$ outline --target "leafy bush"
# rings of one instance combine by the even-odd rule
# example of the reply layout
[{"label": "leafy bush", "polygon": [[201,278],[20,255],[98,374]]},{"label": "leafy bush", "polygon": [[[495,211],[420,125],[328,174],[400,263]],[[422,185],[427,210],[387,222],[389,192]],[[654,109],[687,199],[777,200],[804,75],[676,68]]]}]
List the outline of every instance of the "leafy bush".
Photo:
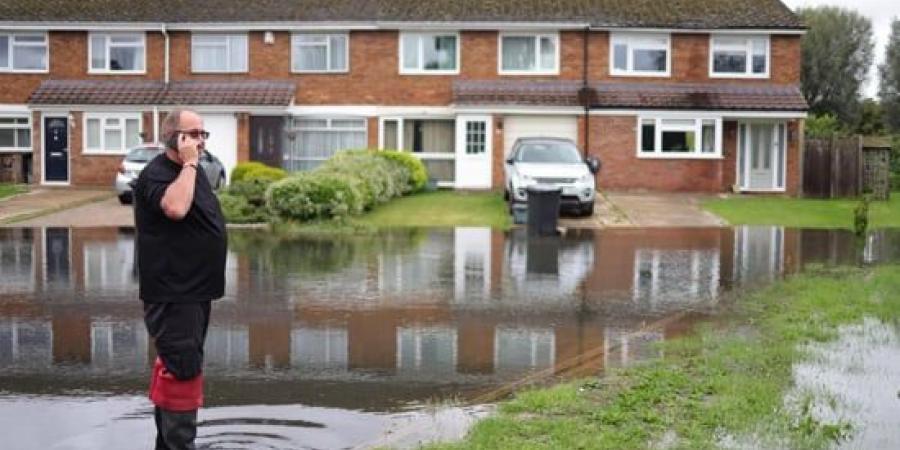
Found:
[{"label": "leafy bush", "polygon": [[316,170],[311,172],[300,173],[276,182],[271,185],[266,194],[266,202],[269,212],[275,217],[282,220],[295,220],[304,221],[318,219],[329,219],[342,217],[361,212],[363,207],[360,193],[346,175],[339,174]]},{"label": "leafy bush", "polygon": [[428,180],[428,173],[426,168],[420,159],[407,152],[396,151],[392,150],[385,150],[375,153],[380,157],[400,163],[409,171],[409,179],[405,193],[422,191],[425,187]]},{"label": "leafy bush", "polygon": [[900,191],[900,135],[895,135],[892,140],[891,165],[891,189],[894,191]]},{"label": "leafy bush", "polygon": [[252,205],[245,197],[221,192],[218,196],[223,213],[228,223],[248,223],[263,222],[267,220],[267,215],[265,209],[256,205]]},{"label": "leafy bush", "polygon": [[287,173],[283,169],[271,167],[259,162],[245,162],[239,164],[232,170],[231,179],[231,183],[252,179],[256,179],[272,181],[277,181],[286,177]]},{"label": "leafy bush", "polygon": [[846,134],[846,130],[837,117],[829,113],[824,114],[812,115],[806,119],[805,128],[807,137],[812,138],[829,138],[835,135],[839,136]]},{"label": "leafy bush", "polygon": [[361,151],[347,151],[339,153],[324,163],[317,171],[346,175],[359,181],[355,185],[362,195],[364,209],[370,209],[374,206],[404,194],[409,182],[409,171],[401,163],[378,156],[377,152]]}]

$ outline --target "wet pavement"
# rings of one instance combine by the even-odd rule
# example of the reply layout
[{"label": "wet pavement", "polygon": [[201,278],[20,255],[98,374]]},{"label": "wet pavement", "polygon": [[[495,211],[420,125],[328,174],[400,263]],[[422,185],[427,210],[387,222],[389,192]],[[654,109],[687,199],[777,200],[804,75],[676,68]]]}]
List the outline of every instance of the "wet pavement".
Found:
[{"label": "wet pavement", "polygon": [[[524,230],[502,231],[474,228],[392,231],[370,236],[328,236],[279,239],[259,230],[231,230],[225,299],[215,302],[206,349],[206,407],[202,410],[198,442],[209,448],[327,448],[410,447],[428,439],[460,437],[470,423],[490,410],[478,405],[494,401],[526,382],[542,383],[573,376],[602,375],[605,370],[660,356],[654,343],[689,332],[693,324],[711,316],[734,297],[731,292],[765,285],[808,264],[859,264],[900,260],[898,232],[878,231],[861,244],[845,231],[787,229],[779,227],[571,230],[561,237],[534,238]],[[154,354],[142,322],[134,263],[134,234],[132,228],[41,228],[0,228],[0,424],[22,432],[7,435],[4,446],[19,449],[44,448],[148,448],[154,434],[149,402],[144,397]]]}]

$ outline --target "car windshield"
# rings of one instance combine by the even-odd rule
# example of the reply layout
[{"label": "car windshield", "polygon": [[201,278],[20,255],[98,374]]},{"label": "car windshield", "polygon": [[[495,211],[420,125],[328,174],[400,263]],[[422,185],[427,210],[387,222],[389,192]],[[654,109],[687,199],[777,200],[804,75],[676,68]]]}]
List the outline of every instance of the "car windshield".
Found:
[{"label": "car windshield", "polygon": [[126,160],[130,162],[148,162],[162,151],[160,148],[154,147],[138,147],[130,151],[126,157]]},{"label": "car windshield", "polygon": [[581,158],[576,147],[573,144],[564,142],[535,142],[533,143],[524,143],[519,149],[517,161],[525,163],[544,163],[567,164],[575,164],[581,162]]}]

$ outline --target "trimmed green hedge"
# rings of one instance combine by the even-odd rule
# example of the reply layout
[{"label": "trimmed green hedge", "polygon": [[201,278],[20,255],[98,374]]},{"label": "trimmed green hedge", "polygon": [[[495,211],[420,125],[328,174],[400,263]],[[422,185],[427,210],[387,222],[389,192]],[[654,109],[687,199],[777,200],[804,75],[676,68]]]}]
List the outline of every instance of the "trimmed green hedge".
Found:
[{"label": "trimmed green hedge", "polygon": [[408,187],[406,192],[421,192],[425,187],[428,180],[428,174],[425,166],[420,159],[407,152],[391,150],[384,150],[376,153],[378,156],[392,160],[404,165],[408,170],[410,174],[408,182]]},{"label": "trimmed green hedge", "polygon": [[266,180],[272,182],[285,178],[288,174],[283,169],[271,167],[259,162],[245,162],[237,165],[232,171],[230,181],[233,183],[252,179],[257,180]]},{"label": "trimmed green hedge", "polygon": [[266,209],[266,199],[265,195],[268,188],[273,182],[286,178],[288,173],[279,168],[274,168],[258,162],[239,163],[232,171],[231,183],[223,192],[219,194],[219,198],[223,213],[227,221],[231,223],[249,223],[264,222],[268,220],[269,215]]}]

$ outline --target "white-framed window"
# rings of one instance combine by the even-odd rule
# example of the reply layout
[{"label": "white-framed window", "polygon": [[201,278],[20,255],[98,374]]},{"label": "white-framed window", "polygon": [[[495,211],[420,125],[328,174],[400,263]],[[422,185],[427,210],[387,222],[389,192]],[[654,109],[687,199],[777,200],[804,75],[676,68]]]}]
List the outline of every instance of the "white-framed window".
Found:
[{"label": "white-framed window", "polygon": [[719,158],[722,154],[722,119],[717,117],[661,116],[651,117],[638,117],[637,136],[638,147],[637,152],[638,157],[645,158]]},{"label": "white-framed window", "polygon": [[305,116],[293,118],[289,132],[289,144],[287,152],[284,156],[284,168],[289,171],[312,170],[342,150],[361,149],[367,147],[367,118],[355,117],[311,117]]},{"label": "white-framed window", "polygon": [[610,74],[621,76],[652,76],[669,77],[671,70],[671,35],[658,33],[623,33],[613,32],[610,39]]},{"label": "white-framed window", "polygon": [[501,33],[499,38],[500,42],[499,49],[499,73],[513,75],[518,74],[531,75],[540,74],[555,75],[559,73],[560,50],[558,33]]},{"label": "white-framed window", "polygon": [[14,33],[0,32],[0,72],[25,72],[46,73],[49,68],[49,49],[47,32],[18,32]]},{"label": "white-framed window", "polygon": [[31,151],[31,136],[32,132],[30,115],[22,116],[0,116],[0,152],[5,151]]},{"label": "white-framed window", "polygon": [[460,56],[459,37],[458,33],[433,33],[401,32],[399,49],[400,69],[400,74],[458,74],[460,66]]},{"label": "white-framed window", "polygon": [[248,39],[246,34],[192,34],[192,51],[191,55],[192,71],[196,73],[239,73],[248,71]]},{"label": "white-framed window", "polygon": [[146,46],[145,33],[90,33],[89,38],[89,49],[88,53],[89,73],[125,73],[140,74],[145,72]]},{"label": "white-framed window", "polygon": [[333,72],[340,73],[349,72],[349,36],[345,34],[293,34],[292,39],[292,72],[299,73]]},{"label": "white-framed window", "polygon": [[91,113],[85,114],[84,123],[84,154],[125,154],[129,148],[135,147],[141,143],[142,118],[140,113],[124,114],[96,114]]},{"label": "white-framed window", "polygon": [[437,181],[439,185],[448,186],[455,182],[456,122],[452,117],[445,118],[435,117],[426,118],[412,117],[385,117],[380,119],[379,148],[384,149],[393,149],[410,152],[419,158],[426,167],[429,176]]},{"label": "white-framed window", "polygon": [[766,36],[745,36],[711,35],[710,40],[710,77],[733,78],[768,78],[770,62],[770,39]]}]

